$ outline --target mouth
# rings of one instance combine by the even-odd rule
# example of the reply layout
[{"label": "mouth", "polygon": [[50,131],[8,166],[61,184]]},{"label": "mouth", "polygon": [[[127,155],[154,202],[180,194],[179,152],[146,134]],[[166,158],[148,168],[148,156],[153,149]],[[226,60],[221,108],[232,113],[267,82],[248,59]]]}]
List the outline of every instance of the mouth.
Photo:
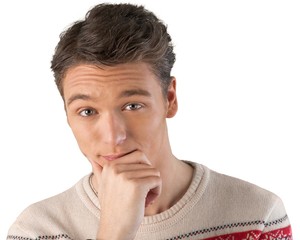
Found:
[{"label": "mouth", "polygon": [[135,151],[137,150],[132,150],[132,151],[124,153],[114,154],[113,154],[102,156],[105,160],[110,161],[112,161],[125,156],[134,152]]}]

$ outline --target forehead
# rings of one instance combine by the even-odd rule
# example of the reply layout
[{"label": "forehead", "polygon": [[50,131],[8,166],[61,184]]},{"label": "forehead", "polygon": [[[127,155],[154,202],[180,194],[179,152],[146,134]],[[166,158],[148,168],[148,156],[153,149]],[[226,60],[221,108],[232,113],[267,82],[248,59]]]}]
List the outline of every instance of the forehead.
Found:
[{"label": "forehead", "polygon": [[130,63],[126,64],[121,64],[113,66],[94,65],[90,64],[80,64],[69,68],[66,73],[64,79],[64,83],[79,78],[87,76],[92,77],[97,77],[101,81],[108,81],[106,80],[113,81],[111,80],[119,81],[123,79],[130,78],[144,78],[155,77],[149,65],[145,63]]},{"label": "forehead", "polygon": [[100,66],[83,64],[72,67],[67,71],[62,83],[65,101],[72,95],[77,94],[89,94],[100,95],[109,92],[110,95],[116,92],[126,90],[133,88],[148,90],[161,89],[159,81],[147,63],[130,63],[126,64],[122,64],[114,66]]}]

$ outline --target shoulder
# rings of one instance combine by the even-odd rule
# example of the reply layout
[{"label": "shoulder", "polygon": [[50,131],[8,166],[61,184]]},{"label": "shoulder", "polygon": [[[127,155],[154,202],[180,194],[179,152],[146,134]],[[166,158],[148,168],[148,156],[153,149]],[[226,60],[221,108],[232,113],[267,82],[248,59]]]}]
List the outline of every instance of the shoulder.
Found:
[{"label": "shoulder", "polygon": [[202,197],[204,201],[212,205],[219,213],[221,210],[223,215],[234,213],[240,215],[258,217],[258,219],[262,219],[266,220],[277,219],[286,215],[285,209],[281,199],[274,193],[257,185],[241,179],[231,176],[214,171],[205,166],[201,165],[203,169],[206,185],[204,193]]},{"label": "shoulder", "polygon": [[279,197],[272,192],[253,183],[231,176],[214,171],[207,168],[207,170],[209,173],[210,184],[211,188],[218,191],[223,197],[227,196],[230,200],[240,199],[244,201],[258,201],[266,203],[267,202],[274,202],[278,201]]},{"label": "shoulder", "polygon": [[198,190],[200,196],[201,196],[193,212],[201,212],[201,217],[205,216],[205,220],[219,227],[235,226],[244,231],[251,227],[264,232],[264,234],[270,236],[276,232],[282,232],[290,236],[291,235],[290,224],[288,216],[281,198],[274,193],[257,185],[241,179],[214,171],[202,165],[197,164],[197,168],[202,168],[203,175]]}]

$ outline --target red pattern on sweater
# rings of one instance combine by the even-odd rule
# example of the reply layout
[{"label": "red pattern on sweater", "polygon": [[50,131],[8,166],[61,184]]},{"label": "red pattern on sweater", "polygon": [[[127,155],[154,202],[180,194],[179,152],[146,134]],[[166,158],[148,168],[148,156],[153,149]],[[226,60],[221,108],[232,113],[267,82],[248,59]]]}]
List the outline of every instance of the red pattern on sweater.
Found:
[{"label": "red pattern on sweater", "polygon": [[267,232],[262,232],[258,230],[254,230],[243,232],[229,233],[231,234],[221,235],[216,237],[208,238],[204,239],[207,240],[292,240],[292,233],[291,226],[287,226],[287,227],[274,230]]}]

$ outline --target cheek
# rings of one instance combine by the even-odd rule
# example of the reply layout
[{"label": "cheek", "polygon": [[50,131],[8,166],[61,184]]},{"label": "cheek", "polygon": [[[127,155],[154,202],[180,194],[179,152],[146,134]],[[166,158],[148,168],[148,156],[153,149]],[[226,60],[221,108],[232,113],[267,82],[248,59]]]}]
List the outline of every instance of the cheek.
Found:
[{"label": "cheek", "polygon": [[91,136],[90,131],[88,131],[82,126],[78,124],[70,124],[71,129],[79,147],[82,152],[85,156],[89,155],[90,150],[89,148],[91,145]]},{"label": "cheek", "polygon": [[[132,123],[131,130],[131,135],[132,139],[142,145],[143,147],[152,148],[155,144],[160,144],[160,140],[164,135],[166,131],[166,125],[165,118],[162,118],[161,115],[154,114],[151,116],[146,117],[142,120],[140,119],[133,124]],[[152,117],[155,116],[157,117]]]}]

